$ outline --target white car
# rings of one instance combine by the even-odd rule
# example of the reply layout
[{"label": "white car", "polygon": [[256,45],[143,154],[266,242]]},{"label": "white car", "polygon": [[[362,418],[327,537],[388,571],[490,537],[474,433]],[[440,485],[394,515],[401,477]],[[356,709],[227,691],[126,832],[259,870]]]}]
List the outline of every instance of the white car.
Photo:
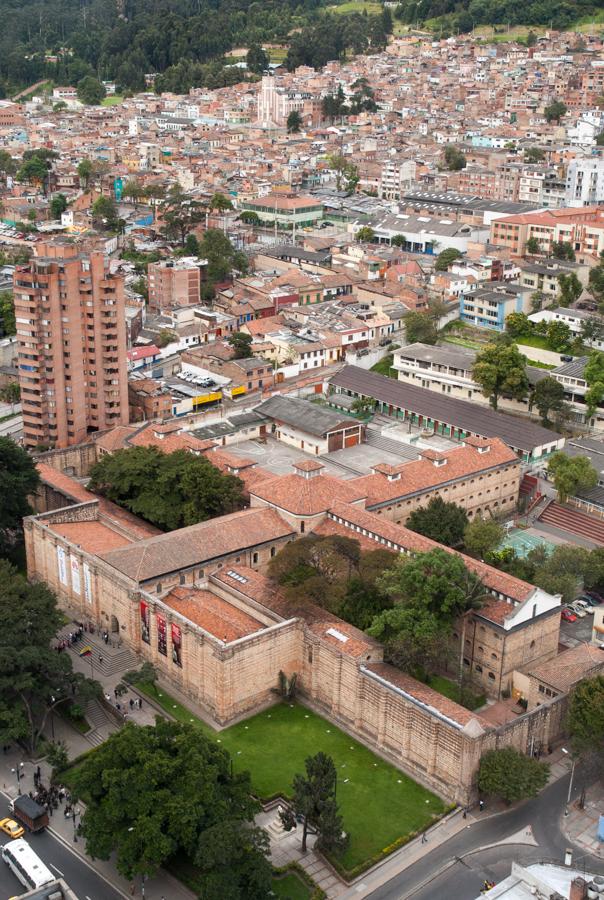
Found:
[{"label": "white car", "polygon": [[585,613],[589,615],[589,614],[594,615],[594,608],[585,601],[580,599],[575,600],[573,605],[575,608],[579,607],[583,609]]},{"label": "white car", "polygon": [[586,617],[587,613],[584,607],[576,602],[569,605],[569,609],[571,609],[575,615],[581,618]]}]

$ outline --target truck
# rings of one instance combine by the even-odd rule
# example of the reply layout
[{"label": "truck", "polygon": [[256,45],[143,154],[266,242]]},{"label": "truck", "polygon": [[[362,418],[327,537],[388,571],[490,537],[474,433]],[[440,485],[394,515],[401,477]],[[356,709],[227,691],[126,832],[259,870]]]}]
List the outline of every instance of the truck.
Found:
[{"label": "truck", "polygon": [[17,820],[29,831],[33,833],[39,832],[48,826],[49,822],[48,814],[46,809],[28,796],[24,794],[10,801],[9,806],[12,813]]}]

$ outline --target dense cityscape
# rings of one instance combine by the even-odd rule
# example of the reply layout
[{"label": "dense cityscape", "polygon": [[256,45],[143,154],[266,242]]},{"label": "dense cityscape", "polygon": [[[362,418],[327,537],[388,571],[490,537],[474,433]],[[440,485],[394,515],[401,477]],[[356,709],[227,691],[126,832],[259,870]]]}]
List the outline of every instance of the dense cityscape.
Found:
[{"label": "dense cityscape", "polygon": [[0,47],[0,443],[0,738],[3,745],[0,896],[38,900],[179,900],[528,898],[583,900],[604,896],[604,26],[597,4],[546,10],[538,4],[451,3],[229,4],[139,8],[138,3],[41,6],[33,0],[8,16]]}]

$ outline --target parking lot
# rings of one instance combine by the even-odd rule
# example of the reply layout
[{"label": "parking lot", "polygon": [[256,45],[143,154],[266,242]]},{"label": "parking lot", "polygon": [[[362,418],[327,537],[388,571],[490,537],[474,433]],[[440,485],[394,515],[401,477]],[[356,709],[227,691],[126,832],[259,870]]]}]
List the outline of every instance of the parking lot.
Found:
[{"label": "parking lot", "polygon": [[578,618],[576,622],[572,623],[561,620],[560,639],[561,643],[569,647],[574,647],[581,643],[591,641],[592,633],[593,616],[589,614],[582,618]]}]

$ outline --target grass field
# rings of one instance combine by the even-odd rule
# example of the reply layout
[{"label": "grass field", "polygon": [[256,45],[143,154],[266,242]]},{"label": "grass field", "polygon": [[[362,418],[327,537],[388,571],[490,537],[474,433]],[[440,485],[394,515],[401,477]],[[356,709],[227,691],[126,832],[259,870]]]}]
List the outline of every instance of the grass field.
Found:
[{"label": "grass field", "polygon": [[522,335],[515,340],[518,345],[531,347],[551,351],[552,349],[546,337],[539,335]]},{"label": "grass field", "polygon": [[386,356],[372,367],[371,367],[370,371],[389,377],[397,378],[397,374],[392,369],[393,355],[389,354]]},{"label": "grass field", "polygon": [[453,335],[448,335],[443,338],[444,342],[459,346],[465,347],[471,349],[478,350],[482,349],[483,344],[482,346],[479,342],[471,340],[467,338],[463,338],[457,337]]},{"label": "grass field", "polygon": [[[442,676],[434,675],[430,677],[429,686],[444,696],[458,703],[460,702],[460,692],[458,684]],[[469,709],[474,710],[480,708],[486,701],[485,695],[474,695],[466,689],[464,698],[466,702],[464,705]]]},{"label": "grass field", "polygon": [[285,59],[287,55],[288,49],[287,47],[273,47],[267,49],[268,55],[269,53],[270,62],[275,64],[282,63]]},{"label": "grass field", "polygon": [[354,13],[362,13],[366,11],[368,15],[376,15],[382,12],[383,8],[381,4],[376,2],[360,0],[347,0],[344,3],[330,6],[326,9],[330,12],[344,15]]},{"label": "grass field", "polygon": [[272,884],[272,890],[276,897],[291,900],[308,900],[311,895],[311,889],[294,873],[289,873],[283,876],[274,878]]},{"label": "grass field", "polygon": [[177,720],[198,725],[207,734],[211,734],[232,754],[234,769],[251,771],[253,788],[262,799],[279,795],[290,796],[293,775],[304,770],[304,759],[322,750],[333,758],[338,772],[337,794],[346,830],[350,833],[350,846],[341,859],[342,865],[348,870],[363,864],[397,841],[402,841],[409,835],[424,829],[445,811],[441,800],[327,721],[301,705],[281,704],[228,728],[217,734],[162,689],[155,694],[152,686],[139,686]]},{"label": "grass field", "polygon": [[111,95],[104,98],[101,103],[102,106],[112,106],[120,104],[123,100],[122,96],[115,94],[116,95]]}]

